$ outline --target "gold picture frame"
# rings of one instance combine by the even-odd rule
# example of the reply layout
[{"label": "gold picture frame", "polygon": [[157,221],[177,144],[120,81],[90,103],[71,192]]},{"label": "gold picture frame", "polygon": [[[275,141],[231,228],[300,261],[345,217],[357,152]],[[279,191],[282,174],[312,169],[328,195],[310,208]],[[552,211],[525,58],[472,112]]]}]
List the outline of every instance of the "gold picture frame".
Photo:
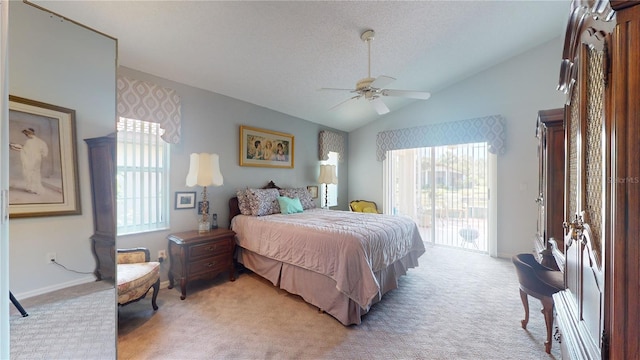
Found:
[{"label": "gold picture frame", "polygon": [[294,168],[294,135],[263,129],[246,126],[240,126],[240,141],[239,162],[240,166],[270,167],[281,168]]},{"label": "gold picture frame", "polygon": [[9,194],[9,214],[11,218],[69,215],[81,214],[79,185],[76,149],[75,110],[9,95],[9,173],[10,177]]}]

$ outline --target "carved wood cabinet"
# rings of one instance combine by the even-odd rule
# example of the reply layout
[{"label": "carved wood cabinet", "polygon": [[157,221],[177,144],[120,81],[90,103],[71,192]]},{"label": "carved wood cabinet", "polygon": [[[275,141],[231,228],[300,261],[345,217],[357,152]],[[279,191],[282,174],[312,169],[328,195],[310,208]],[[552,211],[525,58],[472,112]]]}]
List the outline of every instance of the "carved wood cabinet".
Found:
[{"label": "carved wood cabinet", "polygon": [[115,242],[116,234],[115,211],[115,191],[116,171],[115,162],[116,146],[115,135],[95,138],[84,139],[88,146],[89,167],[91,183],[91,192],[93,215],[94,233],[91,237],[92,245],[92,251],[96,261],[96,266],[94,274],[98,280],[115,279]]},{"label": "carved wood cabinet", "polygon": [[563,359],[636,359],[640,351],[640,240],[640,143],[638,139],[640,131],[640,8],[637,1],[585,1],[573,0],[566,33],[559,88],[567,94],[567,110],[565,114],[565,222],[564,239],[565,259],[564,272],[567,289],[554,295]]},{"label": "carved wood cabinet", "polygon": [[544,110],[539,111],[536,127],[536,136],[538,140],[538,149],[539,195],[536,201],[538,208],[537,229],[535,241],[535,252],[538,256],[538,261],[546,266],[557,270],[563,268],[564,262],[563,248],[564,194],[564,108]]}]

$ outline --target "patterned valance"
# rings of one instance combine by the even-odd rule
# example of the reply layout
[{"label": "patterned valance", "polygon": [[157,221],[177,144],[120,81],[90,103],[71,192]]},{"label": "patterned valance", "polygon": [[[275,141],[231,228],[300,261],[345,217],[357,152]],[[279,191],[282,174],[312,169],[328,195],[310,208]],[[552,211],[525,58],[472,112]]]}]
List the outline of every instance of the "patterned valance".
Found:
[{"label": "patterned valance", "polygon": [[150,83],[121,76],[117,78],[117,111],[118,117],[128,118],[156,123],[165,131],[161,138],[168,143],[176,144],[180,142],[181,128],[181,101],[175,90],[166,88]]},{"label": "patterned valance", "polygon": [[386,160],[386,152],[392,150],[460,144],[482,142],[487,142],[489,146],[489,152],[496,154],[504,154],[505,148],[506,132],[504,118],[500,115],[494,115],[485,117],[452,122],[448,122],[418,127],[384,131],[377,134],[377,157],[378,161]]},{"label": "patterned valance", "polygon": [[345,152],[345,142],[344,137],[342,134],[329,131],[320,131],[319,136],[319,160],[329,160],[329,152],[337,152],[339,155],[339,160],[342,161],[346,155]]}]

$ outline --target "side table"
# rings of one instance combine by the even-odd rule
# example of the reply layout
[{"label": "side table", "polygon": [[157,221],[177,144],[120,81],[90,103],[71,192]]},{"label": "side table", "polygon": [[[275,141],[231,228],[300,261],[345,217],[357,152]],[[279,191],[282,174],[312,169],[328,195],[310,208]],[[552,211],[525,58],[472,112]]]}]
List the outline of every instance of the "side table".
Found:
[{"label": "side table", "polygon": [[235,278],[233,256],[235,245],[235,233],[231,230],[218,228],[208,232],[200,233],[196,230],[170,234],[168,238],[168,244],[170,267],[168,274],[169,282],[169,289],[173,289],[174,281],[179,279],[181,290],[181,300],[186,299],[186,288],[189,281],[197,279],[210,279],[225,271],[229,271],[229,280],[234,282]]}]

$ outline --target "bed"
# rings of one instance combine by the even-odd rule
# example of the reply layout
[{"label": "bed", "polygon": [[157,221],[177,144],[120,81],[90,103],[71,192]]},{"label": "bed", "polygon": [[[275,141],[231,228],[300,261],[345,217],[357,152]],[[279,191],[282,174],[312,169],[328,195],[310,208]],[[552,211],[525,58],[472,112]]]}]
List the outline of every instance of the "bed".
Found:
[{"label": "bed", "polygon": [[[237,252],[237,261],[246,268],[263,277],[279,288],[300,296],[306,301],[332,316],[345,325],[360,324],[361,319],[384,294],[398,287],[398,278],[407,273],[408,269],[418,266],[418,259],[425,251],[424,244],[414,221],[404,216],[399,216],[332,210],[315,208],[315,204],[305,188],[280,188],[271,182],[265,188],[240,190],[229,202],[230,228],[236,232]],[[292,199],[296,203],[300,200],[303,210],[289,213],[289,205],[275,206]]]}]

